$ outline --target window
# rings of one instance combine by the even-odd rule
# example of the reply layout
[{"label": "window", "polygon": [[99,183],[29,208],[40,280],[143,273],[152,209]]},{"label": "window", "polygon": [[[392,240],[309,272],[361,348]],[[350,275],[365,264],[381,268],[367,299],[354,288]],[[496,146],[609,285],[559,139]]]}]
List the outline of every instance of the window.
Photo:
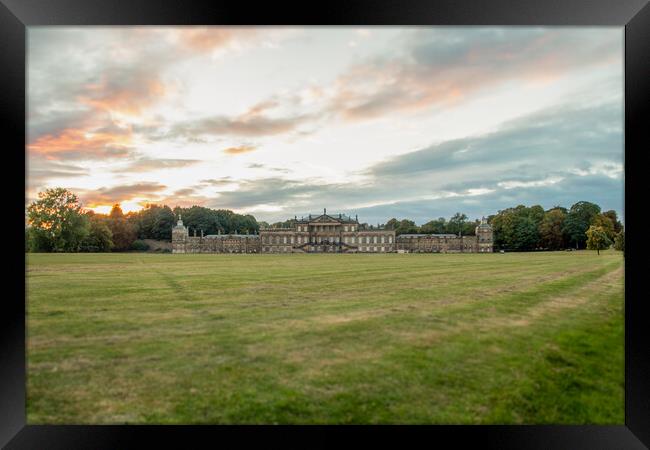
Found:
[{"label": "window", "polygon": [[377,243],[377,236],[374,236],[373,239],[373,243]]}]

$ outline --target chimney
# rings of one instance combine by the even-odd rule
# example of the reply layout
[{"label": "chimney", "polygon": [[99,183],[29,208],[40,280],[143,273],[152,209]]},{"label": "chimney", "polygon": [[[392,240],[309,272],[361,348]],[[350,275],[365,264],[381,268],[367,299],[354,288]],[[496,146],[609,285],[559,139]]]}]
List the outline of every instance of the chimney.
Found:
[{"label": "chimney", "polygon": [[325,216],[326,212],[326,208],[324,208],[324,213],[323,213]]}]

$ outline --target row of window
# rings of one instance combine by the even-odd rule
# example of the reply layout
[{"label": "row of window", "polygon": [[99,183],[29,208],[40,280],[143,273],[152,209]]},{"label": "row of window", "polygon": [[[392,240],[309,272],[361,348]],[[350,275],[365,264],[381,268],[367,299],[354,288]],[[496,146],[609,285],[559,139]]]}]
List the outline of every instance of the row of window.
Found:
[{"label": "row of window", "polygon": [[[362,236],[358,237],[352,236],[344,236],[342,242],[347,244],[380,243],[393,243],[393,235],[385,236]],[[294,241],[294,236],[264,236],[261,241],[265,244],[295,244],[293,243],[302,244],[309,243],[309,237],[305,236],[297,236]],[[339,243],[339,237],[335,236],[330,237],[324,236],[317,236],[312,238],[311,243],[317,243],[330,242]]]},{"label": "row of window", "polygon": [[263,251],[266,252],[274,252],[287,253],[292,252],[292,248],[289,246],[285,247],[263,247]]},{"label": "row of window", "polygon": [[[339,226],[318,225],[312,226],[312,231],[332,231]],[[356,225],[343,225],[343,231],[347,232],[356,230]],[[306,232],[310,230],[308,225],[297,225],[297,231],[302,232]]]},{"label": "row of window", "polygon": [[[392,251],[392,247],[380,246],[363,246],[358,248],[360,252],[388,252]],[[288,246],[274,247],[265,246],[262,251],[268,253],[272,252],[277,253],[288,253],[292,252],[292,248]],[[310,249],[317,251],[327,251],[327,248],[322,248],[319,246],[315,246],[317,247]]]}]

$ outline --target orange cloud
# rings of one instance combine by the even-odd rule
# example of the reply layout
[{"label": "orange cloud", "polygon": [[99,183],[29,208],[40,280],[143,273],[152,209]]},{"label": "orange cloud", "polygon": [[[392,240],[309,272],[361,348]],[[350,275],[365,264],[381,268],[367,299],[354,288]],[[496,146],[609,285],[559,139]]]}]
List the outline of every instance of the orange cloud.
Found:
[{"label": "orange cloud", "polygon": [[120,113],[133,116],[137,116],[141,114],[142,110],[157,102],[163,97],[167,90],[165,84],[158,79],[148,79],[146,74],[142,73],[123,81],[115,81],[110,82],[105,79],[99,83],[88,84],[84,87],[85,93],[78,98],[80,102],[99,110]]},{"label": "orange cloud", "polygon": [[138,184],[116,186],[108,188],[106,187],[92,190],[80,189],[71,189],[75,192],[78,192],[85,206],[94,209],[104,205],[127,202],[134,199],[143,199],[139,201],[143,204],[155,202],[160,197],[158,193],[166,189],[168,186],[153,182],[136,183]]},{"label": "orange cloud", "polygon": [[188,27],[176,31],[180,43],[184,46],[192,50],[203,52],[207,52],[220,47],[224,47],[232,43],[238,39],[247,39],[255,35],[257,31],[251,28],[215,27]]},{"label": "orange cloud", "polygon": [[119,132],[112,132],[100,129],[86,128],[67,128],[55,134],[43,135],[27,146],[29,151],[50,159],[56,159],[73,157],[86,158],[96,158],[122,156],[128,154],[132,136],[130,128]]},{"label": "orange cloud", "polygon": [[256,147],[251,145],[243,145],[239,146],[231,147],[225,149],[224,152],[228,154],[233,155],[251,152],[256,150]]}]

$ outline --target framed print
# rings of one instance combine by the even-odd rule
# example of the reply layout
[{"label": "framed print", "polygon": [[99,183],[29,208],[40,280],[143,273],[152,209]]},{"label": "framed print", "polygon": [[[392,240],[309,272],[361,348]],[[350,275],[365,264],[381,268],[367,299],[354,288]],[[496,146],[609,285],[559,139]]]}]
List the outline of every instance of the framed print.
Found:
[{"label": "framed print", "polygon": [[[2,444],[9,448],[130,448],[152,439],[175,446],[196,439],[340,441],[352,433],[381,440],[442,439],[497,448],[646,448],[650,443],[646,306],[642,292],[640,177],[647,140],[643,112],[647,112],[650,8],[645,1],[576,1],[551,6],[532,2],[347,2],[311,10],[264,4],[258,10],[232,3],[101,2],[1,0],[0,12],[7,168],[24,167],[24,195],[7,195],[7,203],[22,211],[22,231],[8,219],[7,240],[19,247],[13,233],[24,233],[24,265],[10,278],[3,325]],[[6,176],[12,194],[19,182]]]}]

